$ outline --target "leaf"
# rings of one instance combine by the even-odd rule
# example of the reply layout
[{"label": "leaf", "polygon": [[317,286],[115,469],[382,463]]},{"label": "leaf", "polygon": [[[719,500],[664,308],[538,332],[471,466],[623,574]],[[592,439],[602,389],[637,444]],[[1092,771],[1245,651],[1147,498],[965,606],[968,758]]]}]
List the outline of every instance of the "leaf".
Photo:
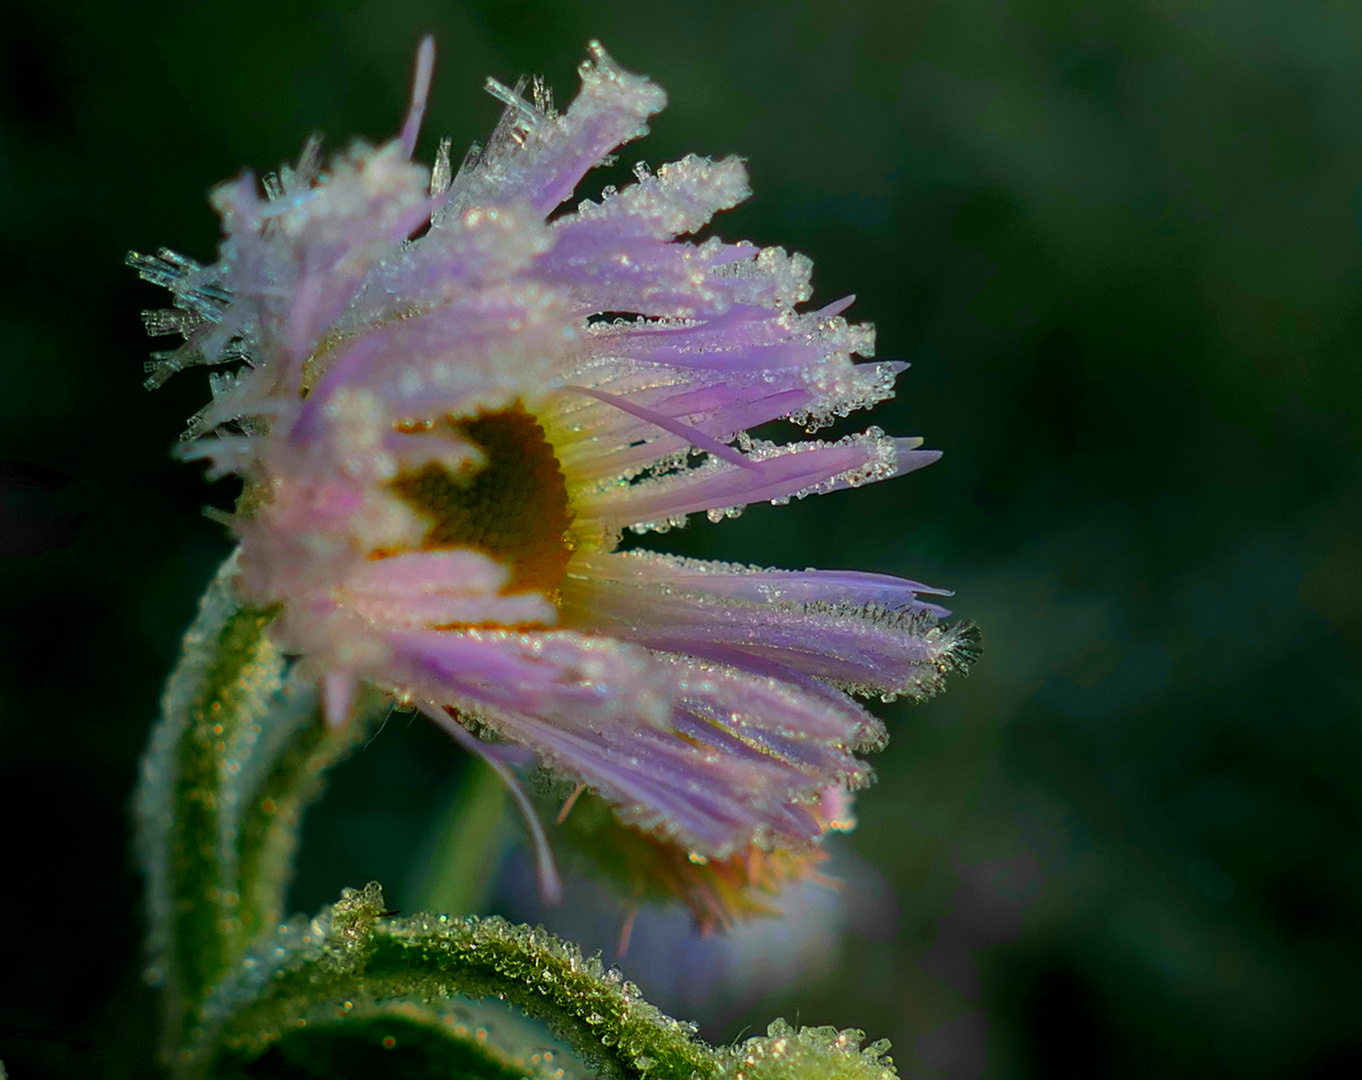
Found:
[{"label": "leaf", "polygon": [[221,1080],[341,1080],[348,1077],[394,1076],[409,1080],[450,1080],[457,1077],[472,1080],[549,1080],[552,1053],[547,1062],[513,1058],[501,1052],[495,1044],[460,1025],[452,1016],[445,1022],[410,1008],[390,1007],[362,1015],[347,1013],[329,1022],[324,1021],[287,1032],[257,1057],[243,1057],[221,1062],[216,1075]]},{"label": "leaf", "polygon": [[373,883],[363,891],[347,890],[341,901],[310,922],[299,921],[281,929],[277,938],[253,952],[204,1007],[205,1030],[189,1053],[190,1075],[214,1075],[216,1054],[226,1052],[225,1060],[262,1054],[288,1032],[346,1010],[400,1000],[418,1004],[487,996],[511,1003],[567,1043],[597,1074],[621,1080],[646,1076],[658,1080],[704,1080],[717,1074],[717,1061],[712,1050],[696,1038],[694,1025],[678,1022],[643,1000],[635,986],[591,956],[541,930],[512,925],[498,918],[427,916],[383,918],[382,891]]},{"label": "leaf", "polygon": [[880,1040],[863,1049],[860,1045],[865,1033],[854,1029],[839,1030],[830,1026],[795,1029],[783,1020],[777,1020],[770,1025],[766,1036],[753,1038],[718,1052],[721,1070],[726,1080],[898,1080],[892,1061],[887,1055],[888,1040]]}]

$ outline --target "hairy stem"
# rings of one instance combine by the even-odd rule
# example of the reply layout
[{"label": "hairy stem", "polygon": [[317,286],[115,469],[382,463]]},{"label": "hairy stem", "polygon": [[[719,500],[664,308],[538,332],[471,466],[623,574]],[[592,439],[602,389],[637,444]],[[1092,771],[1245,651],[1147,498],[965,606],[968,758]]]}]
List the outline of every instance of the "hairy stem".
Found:
[{"label": "hairy stem", "polygon": [[276,612],[239,606],[232,589],[236,555],[226,561],[206,591],[163,696],[162,713],[143,759],[136,802],[139,854],[148,878],[149,978],[164,987],[164,1050],[173,1058],[200,1026],[199,1010],[218,982],[240,961],[257,937],[279,923],[303,808],[321,792],[323,770],[352,748],[366,727],[356,722],[340,732],[328,729],[319,718],[315,689],[288,673],[288,659],[267,633]]}]

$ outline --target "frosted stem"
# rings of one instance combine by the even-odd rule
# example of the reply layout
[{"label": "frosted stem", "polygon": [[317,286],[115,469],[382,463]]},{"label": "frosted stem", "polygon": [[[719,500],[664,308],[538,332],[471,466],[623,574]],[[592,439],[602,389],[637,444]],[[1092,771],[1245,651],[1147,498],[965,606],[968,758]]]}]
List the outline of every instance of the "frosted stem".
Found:
[{"label": "frosted stem", "polygon": [[719,1071],[714,1051],[695,1037],[693,1026],[675,1021],[645,1001],[619,973],[547,933],[492,918],[429,916],[384,919],[382,891],[374,883],[362,890],[347,890],[342,900],[309,923],[296,923],[259,949],[204,1010],[209,1024],[196,1054],[191,1075],[212,1075],[233,1059],[239,1067],[291,1031],[350,1002],[356,1010],[385,1000],[430,1004],[451,997],[502,999],[546,1024],[552,1034],[568,1043],[597,1075],[618,1080],[711,1080]]},{"label": "frosted stem", "polygon": [[322,770],[353,746],[364,725],[333,733],[319,720],[316,693],[309,684],[287,677],[288,660],[267,634],[275,613],[238,606],[232,591],[236,555],[226,561],[205,593],[163,697],[162,714],[143,759],[136,803],[139,855],[148,879],[148,978],[164,987],[164,1049],[172,1058],[196,1025],[199,1008],[220,979],[238,962],[261,932],[280,921],[302,810],[320,791]]}]

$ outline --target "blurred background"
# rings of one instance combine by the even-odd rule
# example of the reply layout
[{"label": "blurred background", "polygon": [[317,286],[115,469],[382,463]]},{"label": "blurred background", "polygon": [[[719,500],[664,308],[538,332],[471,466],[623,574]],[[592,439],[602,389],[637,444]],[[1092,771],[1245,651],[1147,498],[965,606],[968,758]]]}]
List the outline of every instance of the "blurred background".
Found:
[{"label": "blurred background", "polygon": [[[746,157],[756,197],[717,222],[718,233],[809,253],[819,301],[857,293],[851,314],[878,326],[881,355],[913,363],[876,423],[946,451],[940,464],[900,481],[667,535],[668,550],[765,564],[876,569],[955,589],[954,610],[982,625],[986,652],[970,678],[927,706],[883,708],[894,737],[834,866],[848,882],[838,894],[799,897],[792,920],[696,947],[676,923],[641,922],[624,968],[645,990],[722,1042],[780,1016],[888,1036],[904,1077],[1362,1076],[1362,733],[1358,655],[1362,642],[1362,248],[1362,9],[1353,4],[1212,0],[843,0],[837,3],[217,0],[110,4],[10,0],[0,18],[0,627],[0,904],[0,1056],[13,1078],[151,1075],[154,1000],[139,980],[140,883],[129,854],[129,795],[158,696],[200,592],[230,545],[198,508],[235,495],[167,455],[185,420],[208,396],[201,371],[145,394],[139,309],[164,302],[121,264],[126,249],[165,246],[211,260],[218,231],[203,196],[217,180],[293,158],[308,132],[381,139],[397,131],[418,35],[436,32],[442,52],[421,150],[449,133],[457,150],[488,133],[500,110],[480,84],[541,72],[565,103],[588,38],[667,88],[672,104],[620,161],[659,164],[689,152]],[[399,722],[341,769],[308,822],[294,904],[308,911],[375,877],[409,911],[466,763],[426,724]],[[480,902],[516,915],[528,880],[512,857]],[[694,956],[723,967],[723,977],[681,978]],[[588,898],[557,918],[612,920]]]}]

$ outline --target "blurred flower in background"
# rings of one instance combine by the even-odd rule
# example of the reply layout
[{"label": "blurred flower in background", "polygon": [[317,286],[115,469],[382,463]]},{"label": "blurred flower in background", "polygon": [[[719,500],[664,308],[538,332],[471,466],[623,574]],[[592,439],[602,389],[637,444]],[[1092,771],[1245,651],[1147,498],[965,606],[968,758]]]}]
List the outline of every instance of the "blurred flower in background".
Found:
[{"label": "blurred flower in background", "polygon": [[777,899],[766,897],[779,908],[780,918],[755,918],[732,925],[725,932],[697,936],[694,916],[683,907],[646,903],[621,914],[619,894],[607,877],[573,874],[565,878],[562,904],[545,905],[532,887],[532,865],[522,853],[511,851],[499,875],[490,900],[510,917],[546,928],[614,961],[637,980],[646,997],[674,1015],[686,1016],[706,1028],[718,1029],[732,1016],[760,1014],[765,1005],[797,985],[831,977],[848,956],[847,941],[892,942],[897,928],[896,902],[878,871],[833,837],[819,866],[826,878],[790,884]]}]

